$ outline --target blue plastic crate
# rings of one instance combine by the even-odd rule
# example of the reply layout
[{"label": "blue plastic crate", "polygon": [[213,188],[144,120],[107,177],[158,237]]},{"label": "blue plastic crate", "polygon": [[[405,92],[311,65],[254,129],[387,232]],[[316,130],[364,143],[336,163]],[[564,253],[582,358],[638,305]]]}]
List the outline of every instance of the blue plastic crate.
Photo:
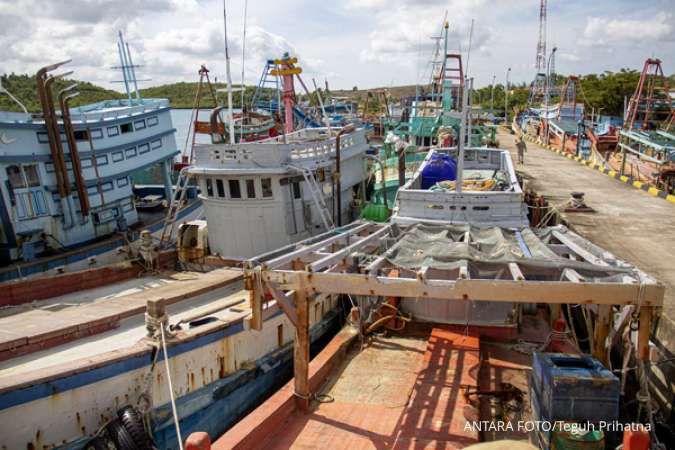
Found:
[{"label": "blue plastic crate", "polygon": [[587,421],[594,422],[615,420],[618,418],[620,390],[619,379],[608,370],[596,359],[590,356],[534,352],[533,357],[533,368],[531,382],[532,393],[536,395],[540,410],[540,420],[557,421]]}]

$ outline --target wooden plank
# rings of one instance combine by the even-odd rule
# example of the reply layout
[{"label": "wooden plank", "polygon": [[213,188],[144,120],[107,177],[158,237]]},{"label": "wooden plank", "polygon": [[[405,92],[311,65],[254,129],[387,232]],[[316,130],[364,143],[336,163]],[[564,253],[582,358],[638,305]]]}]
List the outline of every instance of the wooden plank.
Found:
[{"label": "wooden plank", "polygon": [[424,265],[417,271],[416,275],[418,280],[422,281],[420,282],[425,282],[427,278],[427,274],[429,267],[430,266]]},{"label": "wooden plank", "polygon": [[254,330],[261,331],[263,326],[263,300],[264,292],[261,292],[257,289],[252,289],[248,291],[249,295],[249,305],[251,309],[251,318],[249,322],[252,329]]},{"label": "wooden plank", "polygon": [[512,277],[515,281],[525,280],[525,278],[520,268],[517,263],[512,262],[507,264]]},{"label": "wooden plank", "polygon": [[604,364],[607,364],[608,360],[607,345],[607,339],[611,325],[612,307],[611,305],[598,305],[598,312],[594,332],[594,338],[593,340],[594,344],[593,355]]},{"label": "wooden plank", "polygon": [[[414,278],[397,278],[369,276],[365,274],[341,273],[318,273],[283,271],[264,272],[264,280],[278,283],[283,290],[299,289],[302,285],[313,292],[339,294],[392,296],[418,298],[429,298],[443,300],[460,300],[464,299],[524,303],[537,302],[541,303],[604,304],[638,304],[639,285],[633,284],[609,283],[573,283],[561,281],[525,281],[472,279],[444,280],[428,279],[425,284]],[[645,284],[643,306],[662,306],[665,287],[660,284]]]},{"label": "wooden plank", "polygon": [[267,283],[269,289],[273,297],[281,309],[286,315],[293,325],[297,327],[297,312],[292,300],[296,291],[292,291],[285,293],[279,289],[277,284],[271,283]]},{"label": "wooden plank", "polygon": [[574,241],[568,236],[556,230],[555,229],[552,233],[554,237],[564,244],[574,253],[579,256],[586,261],[592,264],[603,266],[610,266],[607,262],[593,254],[579,245],[578,243]]},{"label": "wooden plank", "polygon": [[644,304],[640,307],[639,318],[638,339],[637,352],[638,358],[642,361],[646,362],[649,361],[649,342],[651,330],[652,316],[652,308],[643,306]]},{"label": "wooden plank", "polygon": [[373,223],[368,222],[351,229],[345,232],[292,252],[278,257],[264,263],[265,266],[271,268],[278,268],[311,252],[319,250],[335,242],[345,239],[349,236],[365,230],[374,225]]},{"label": "wooden plank", "polygon": [[459,262],[459,275],[458,275],[460,279],[469,279],[470,277],[469,271],[468,268],[468,261],[466,260],[462,260],[460,261]]},{"label": "wooden plank", "polygon": [[314,272],[334,264],[345,258],[353,252],[384,235],[390,231],[390,226],[387,225],[358,241],[345,247],[342,249],[313,263],[309,264],[306,269],[309,271]]},{"label": "wooden plank", "polygon": [[294,385],[297,405],[300,410],[306,413],[309,409],[309,399],[310,395],[309,378],[310,343],[309,328],[309,302],[307,290],[298,290],[294,294],[297,314],[297,321],[295,329],[294,352]]},{"label": "wooden plank", "polygon": [[565,268],[562,272],[562,277],[574,283],[576,283],[585,282],[585,278],[579,274],[579,273],[574,270],[569,268]]},{"label": "wooden plank", "polygon": [[611,328],[609,336],[609,346],[610,350],[618,342],[623,334],[624,329],[630,322],[635,307],[631,305],[632,306],[626,306],[621,309],[618,319],[615,322],[614,326]]}]

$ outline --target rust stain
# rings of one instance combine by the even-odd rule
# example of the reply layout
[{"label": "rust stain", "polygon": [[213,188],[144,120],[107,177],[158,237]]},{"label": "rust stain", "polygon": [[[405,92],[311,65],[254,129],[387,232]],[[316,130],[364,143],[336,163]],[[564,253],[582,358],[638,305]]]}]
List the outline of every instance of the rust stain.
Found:
[{"label": "rust stain", "polygon": [[225,357],[219,357],[219,378],[224,378],[225,376]]}]

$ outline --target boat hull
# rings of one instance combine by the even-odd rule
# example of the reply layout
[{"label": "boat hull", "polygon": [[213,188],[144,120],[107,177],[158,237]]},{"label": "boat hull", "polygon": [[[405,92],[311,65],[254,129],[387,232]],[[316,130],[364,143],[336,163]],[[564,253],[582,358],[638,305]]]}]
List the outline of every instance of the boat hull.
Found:
[{"label": "boat hull", "polygon": [[[87,358],[85,367],[66,367],[57,374],[38,378],[35,382],[22,384],[18,376],[4,384],[15,383],[16,387],[0,386],[0,433],[7,448],[24,448],[27,442],[36,448],[49,447],[75,449],[82,448],[96,430],[104,426],[122,406],[142,404],[145,397],[153,407],[149,413],[157,448],[173,449],[178,447],[169,398],[169,389],[161,351],[153,368],[153,350],[144,340],[134,347],[109,353],[104,363],[97,357]],[[183,437],[196,430],[207,430],[211,436],[220,435],[240,418],[255,407],[292,377],[293,326],[281,311],[275,309],[266,319],[262,331],[251,330],[245,319],[239,319],[224,326],[214,323],[203,325],[207,330],[181,339],[168,347],[171,375]],[[337,300],[327,298],[320,302],[322,307],[314,311],[311,335],[313,347],[319,348],[337,332],[341,321]]]}]

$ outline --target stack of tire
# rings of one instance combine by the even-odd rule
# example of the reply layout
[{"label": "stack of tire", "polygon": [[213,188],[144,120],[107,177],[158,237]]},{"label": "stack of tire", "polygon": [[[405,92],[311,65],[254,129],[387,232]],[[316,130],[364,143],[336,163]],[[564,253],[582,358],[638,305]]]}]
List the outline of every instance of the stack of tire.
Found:
[{"label": "stack of tire", "polygon": [[111,450],[111,443],[116,450],[152,450],[154,446],[151,438],[146,430],[141,413],[135,408],[131,406],[127,406],[120,409],[117,414],[117,418],[108,423],[102,433],[90,440],[84,448],[87,450]]}]

